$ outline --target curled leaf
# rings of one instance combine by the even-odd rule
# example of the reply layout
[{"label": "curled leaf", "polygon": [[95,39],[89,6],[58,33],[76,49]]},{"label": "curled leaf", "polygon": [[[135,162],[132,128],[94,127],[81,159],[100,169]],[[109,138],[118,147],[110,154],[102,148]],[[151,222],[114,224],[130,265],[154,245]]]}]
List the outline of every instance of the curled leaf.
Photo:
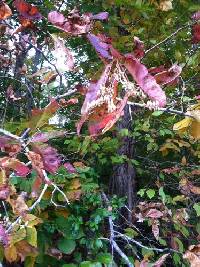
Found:
[{"label": "curled leaf", "polygon": [[24,177],[28,175],[30,173],[30,169],[23,163],[18,160],[18,159],[6,157],[4,157],[0,159],[0,166],[3,168],[7,168],[13,170],[16,174],[16,175]]},{"label": "curled leaf", "polygon": [[139,38],[135,36],[134,39],[134,46],[135,44],[134,52],[134,56],[139,59],[143,57],[144,55],[144,42],[142,42]]},{"label": "curled leaf", "polygon": [[136,59],[133,55],[129,54],[125,56],[125,60],[124,65],[137,83],[148,97],[153,101],[158,103],[160,107],[162,107],[166,105],[166,96],[164,92],[158,84],[153,76],[149,74],[147,68]]},{"label": "curled leaf", "polygon": [[157,74],[154,76],[156,80],[156,82],[160,85],[165,85],[171,83],[173,81],[181,74],[182,68],[176,64],[175,63],[172,67],[167,70]]}]

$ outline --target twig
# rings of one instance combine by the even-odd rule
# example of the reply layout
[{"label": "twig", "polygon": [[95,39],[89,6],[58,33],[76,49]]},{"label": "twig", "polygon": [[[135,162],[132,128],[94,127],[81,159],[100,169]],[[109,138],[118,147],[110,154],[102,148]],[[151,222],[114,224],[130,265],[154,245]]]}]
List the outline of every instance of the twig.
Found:
[{"label": "twig", "polygon": [[74,89],[70,90],[67,92],[61,95],[56,96],[54,99],[58,100],[65,97],[70,95],[78,91],[76,90],[78,89]]},{"label": "twig", "polygon": [[15,139],[19,141],[20,142],[21,142],[21,138],[19,136],[15,135],[8,131],[4,129],[0,128],[0,133],[2,133],[7,136]]},{"label": "twig", "polygon": [[[193,118],[194,117],[190,115],[181,111],[177,110],[170,109],[166,108],[158,108],[157,111],[162,111],[162,112],[174,114],[187,117]],[[128,101],[127,104],[130,105],[139,107],[144,108],[148,108],[148,105],[146,104],[137,103]],[[118,98],[116,99],[120,100],[122,99]]]},{"label": "twig", "polygon": [[192,23],[188,23],[188,24],[183,26],[179,28],[174,32],[170,35],[158,43],[153,46],[147,50],[146,49],[144,57],[151,51],[158,47],[162,44],[166,43],[168,41],[178,33],[182,30],[186,28],[190,27],[194,24]]},{"label": "twig", "polygon": [[[128,267],[134,267],[134,266],[130,261],[123,251],[120,248],[114,239],[115,239],[115,233],[113,225],[112,216],[108,216],[110,231],[110,243],[112,247],[113,248],[114,248],[117,253],[123,258],[126,263]],[[109,205],[107,196],[106,195],[103,191],[102,193],[102,197],[104,201],[107,205]]]},{"label": "twig", "polygon": [[41,202],[42,198],[44,195],[49,185],[47,184],[45,184],[43,190],[41,192],[39,197],[34,203],[30,208],[29,206],[29,211],[31,211]]}]

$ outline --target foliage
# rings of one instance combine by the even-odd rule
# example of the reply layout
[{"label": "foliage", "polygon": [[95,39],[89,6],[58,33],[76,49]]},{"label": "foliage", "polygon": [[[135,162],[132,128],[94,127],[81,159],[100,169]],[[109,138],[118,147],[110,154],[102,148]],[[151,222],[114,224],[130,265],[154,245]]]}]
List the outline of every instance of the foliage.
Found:
[{"label": "foliage", "polygon": [[[15,0],[13,1],[0,1],[0,77],[0,110],[1,114],[0,143],[0,195],[1,205],[0,236],[0,260],[5,265],[19,263],[26,267],[39,266],[83,266],[87,267],[114,266],[189,266],[195,267],[200,265],[199,225],[200,207],[199,167],[200,151],[199,70],[200,14],[198,1],[155,0],[149,1],[142,0],[132,1],[126,0],[92,1],[82,0],[78,6],[76,1],[33,1]],[[136,193],[133,210],[128,210],[129,218],[123,217],[126,209],[126,196],[109,195],[109,185],[114,167],[125,163],[129,166],[134,166],[136,173]],[[134,159],[118,152],[125,137],[134,138]],[[124,109],[128,105],[132,114],[132,130],[124,129],[119,130],[116,123],[123,119]]]}]

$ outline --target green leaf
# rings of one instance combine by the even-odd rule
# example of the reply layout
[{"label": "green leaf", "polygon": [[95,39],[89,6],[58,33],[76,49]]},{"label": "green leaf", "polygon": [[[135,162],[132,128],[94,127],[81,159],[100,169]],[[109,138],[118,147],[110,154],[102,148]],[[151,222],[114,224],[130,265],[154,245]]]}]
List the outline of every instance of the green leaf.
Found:
[{"label": "green leaf", "polygon": [[62,238],[62,239],[59,240],[58,245],[59,250],[66,254],[71,254],[74,250],[76,246],[76,242],[74,240]]},{"label": "green leaf", "polygon": [[166,196],[164,192],[163,187],[160,187],[159,190],[159,194],[161,198],[163,203],[165,204],[166,200]]},{"label": "green leaf", "polygon": [[149,199],[152,199],[155,195],[155,190],[153,189],[148,189],[146,192],[147,195]]},{"label": "green leaf", "polygon": [[179,246],[179,250],[182,254],[184,250],[183,242],[182,244],[182,242],[179,238],[175,237],[173,238],[178,245]]},{"label": "green leaf", "polygon": [[96,260],[101,263],[106,264],[110,264],[112,261],[112,255],[108,253],[100,253],[97,257],[97,259]]},{"label": "green leaf", "polygon": [[138,236],[138,232],[131,228],[126,228],[125,230],[125,234],[130,237],[133,238],[137,236]]},{"label": "green leaf", "polygon": [[163,114],[163,111],[154,111],[152,114],[152,116],[156,116],[155,117],[159,116]]},{"label": "green leaf", "polygon": [[200,216],[200,203],[195,203],[193,206],[194,210],[195,209],[197,216]]},{"label": "green leaf", "polygon": [[29,244],[35,247],[37,247],[37,232],[35,227],[27,227],[26,230],[26,238]]},{"label": "green leaf", "polygon": [[145,193],[146,190],[145,189],[141,189],[136,193],[141,197],[143,197]]}]

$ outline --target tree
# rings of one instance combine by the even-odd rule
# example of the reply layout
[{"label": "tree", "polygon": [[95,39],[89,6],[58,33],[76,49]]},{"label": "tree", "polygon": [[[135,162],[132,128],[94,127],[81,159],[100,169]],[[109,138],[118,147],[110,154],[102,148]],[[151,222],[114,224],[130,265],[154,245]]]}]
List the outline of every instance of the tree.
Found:
[{"label": "tree", "polygon": [[169,0],[141,1],[116,0],[106,1],[81,1],[77,8],[75,1],[32,1],[14,0],[13,3],[0,1],[0,20],[1,42],[0,47],[1,85],[0,172],[1,219],[0,224],[1,248],[1,260],[4,266],[141,266],[189,266],[199,266],[199,222],[200,210],[198,178],[199,174],[199,135],[200,131],[199,116],[199,46],[200,14],[198,1],[173,1]]}]

